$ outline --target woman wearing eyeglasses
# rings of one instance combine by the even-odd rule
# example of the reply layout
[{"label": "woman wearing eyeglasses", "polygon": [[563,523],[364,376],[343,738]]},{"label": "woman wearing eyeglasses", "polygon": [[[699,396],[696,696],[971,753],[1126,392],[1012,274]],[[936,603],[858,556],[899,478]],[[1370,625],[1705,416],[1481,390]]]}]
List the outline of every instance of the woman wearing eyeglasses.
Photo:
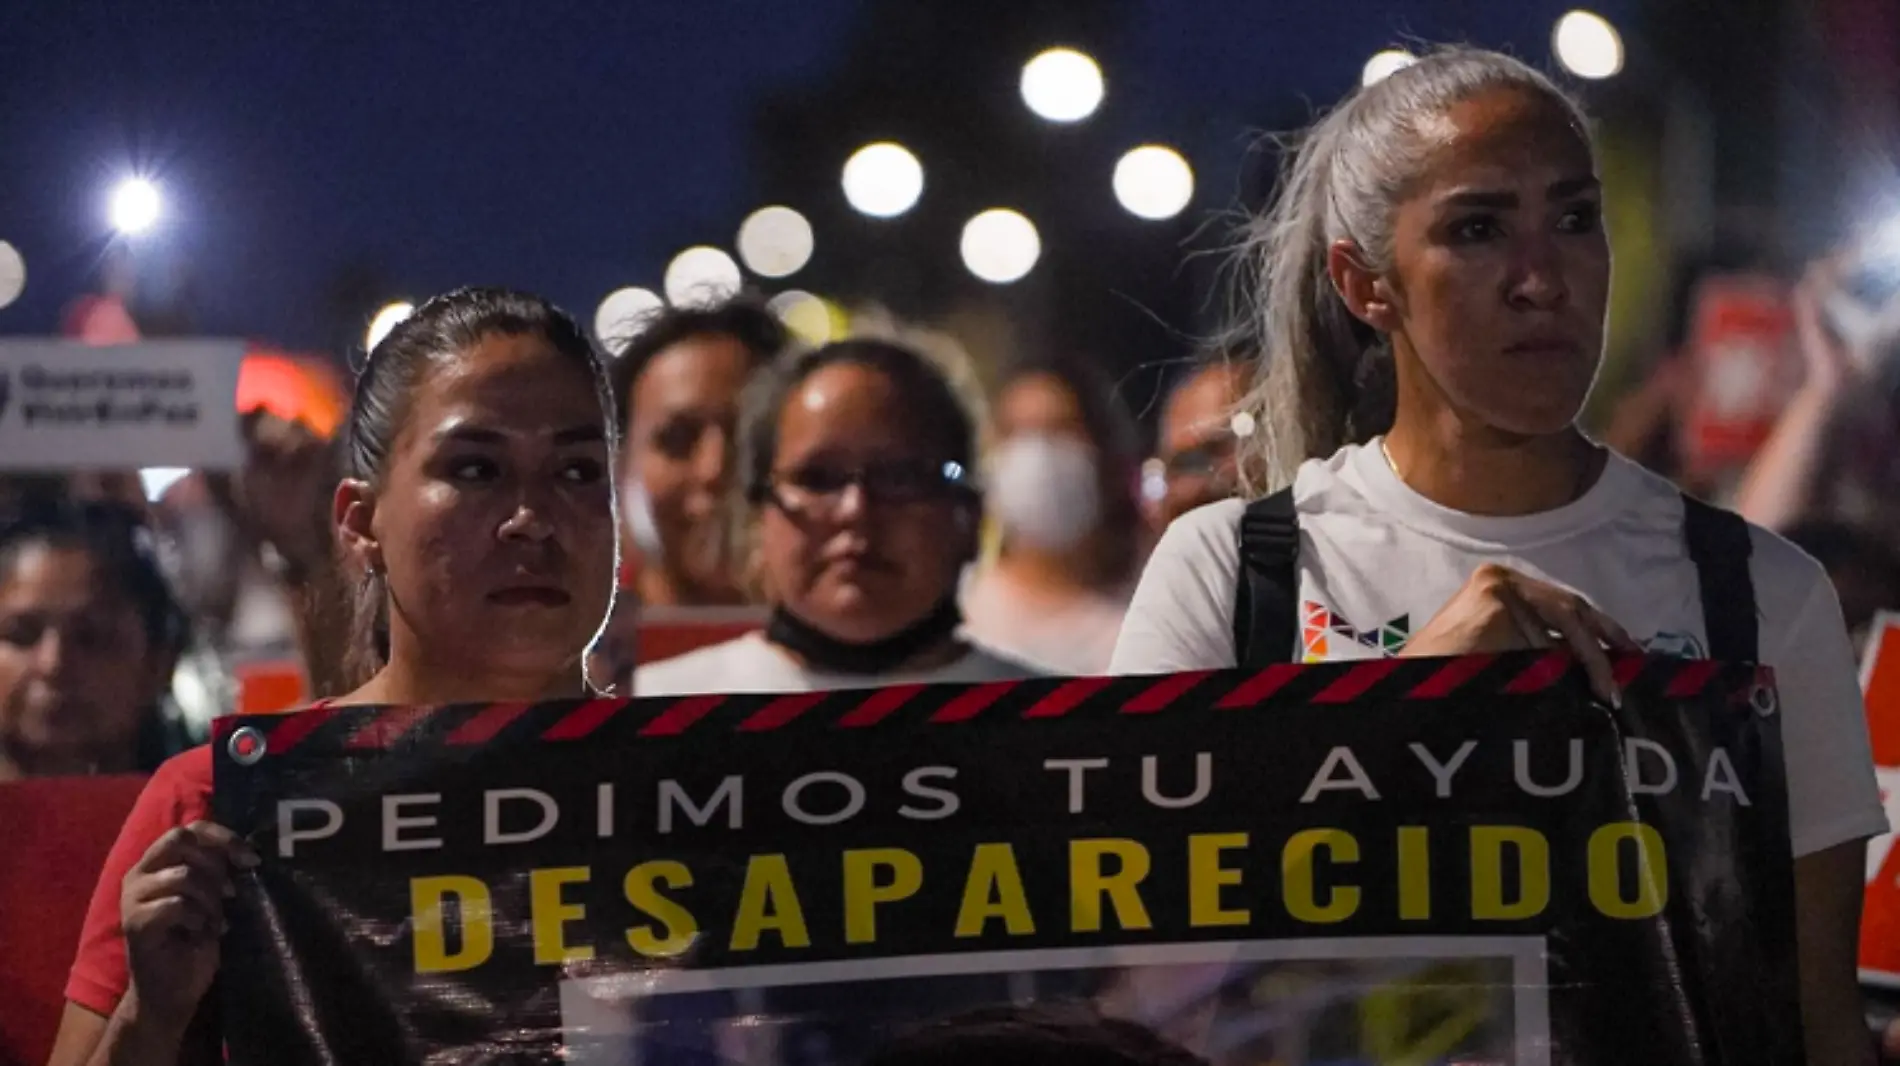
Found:
[{"label": "woman wearing eyeglasses", "polygon": [[743,489],[742,533],[749,574],[773,612],[768,629],[635,671],[635,695],[821,690],[909,682],[965,682],[1024,677],[1034,672],[962,640],[956,596],[960,573],[977,552],[981,499],[970,477],[976,450],[973,420],[942,373],[916,352],[882,341],[852,340],[789,356],[755,378],[742,403],[737,472]]}]

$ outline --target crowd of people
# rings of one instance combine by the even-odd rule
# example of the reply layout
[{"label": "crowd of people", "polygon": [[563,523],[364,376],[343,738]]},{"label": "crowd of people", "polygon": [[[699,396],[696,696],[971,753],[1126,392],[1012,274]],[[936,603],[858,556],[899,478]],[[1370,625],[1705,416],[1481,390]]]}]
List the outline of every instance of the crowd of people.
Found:
[{"label": "crowd of people", "polygon": [[[907,682],[1183,671],[1387,655],[1432,656],[1562,646],[1581,658],[1603,700],[1619,702],[1609,657],[1622,651],[1750,657],[1776,668],[1783,697],[1804,1027],[1813,1064],[1871,1061],[1854,966],[1866,840],[1888,829],[1873,777],[1851,637],[1900,600],[1900,410],[1877,369],[1900,360],[1900,301],[1878,328],[1844,341],[1822,310],[1839,265],[1822,263],[1794,291],[1805,381],[1727,503],[1752,525],[1685,498],[1678,472],[1638,464],[1692,372],[1669,360],[1600,442],[1578,426],[1602,361],[1611,259],[1588,121],[1562,89],[1515,59],[1461,48],[1433,55],[1341,101],[1303,138],[1272,208],[1246,231],[1251,317],[1173,380],[1148,449],[1123,390],[1084,359],[1041,359],[1010,367],[974,397],[964,369],[902,338],[863,337],[806,347],[750,298],[662,311],[610,357],[563,311],[528,293],[465,288],[428,300],[370,351],[335,439],[271,414],[246,417],[252,466],[233,478],[191,475],[150,503],[133,476],[13,480],[0,489],[0,776],[153,771],[102,873],[71,979],[54,1065],[218,1061],[215,995],[223,897],[255,856],[209,818],[208,719],[230,710],[232,649],[297,648],[315,701],[343,705],[837,689]],[[967,1061],[1194,1062],[1185,1051],[1030,1015],[994,1016],[887,1048],[878,1064]],[[634,638],[643,610],[757,608],[756,631],[658,662]],[[1694,532],[1702,517],[1739,537],[1740,586],[1711,603]],[[1343,640],[1314,611],[1379,637]]]}]

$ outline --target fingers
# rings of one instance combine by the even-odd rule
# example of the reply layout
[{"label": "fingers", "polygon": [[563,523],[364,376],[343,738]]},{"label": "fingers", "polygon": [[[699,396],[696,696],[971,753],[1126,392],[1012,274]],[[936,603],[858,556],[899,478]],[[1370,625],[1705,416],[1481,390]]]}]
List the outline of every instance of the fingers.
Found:
[{"label": "fingers", "polygon": [[1525,597],[1546,625],[1558,633],[1585,668],[1593,689],[1599,697],[1617,707],[1621,707],[1621,692],[1616,682],[1611,653],[1640,654],[1642,649],[1620,625],[1576,594],[1550,586],[1541,586]]},{"label": "fingers", "polygon": [[171,897],[128,908],[121,919],[126,929],[160,933],[169,938],[176,937],[193,943],[219,939],[226,932],[227,925],[220,911],[206,911],[193,901],[178,897]]},{"label": "fingers", "polygon": [[155,842],[133,868],[133,873],[149,873],[182,863],[212,863],[216,869],[224,870],[224,864],[231,863],[243,868],[254,867],[258,861],[254,851],[227,828],[208,821],[198,821],[169,831]]},{"label": "fingers", "polygon": [[1611,705],[1621,707],[1621,692],[1616,682],[1611,653],[1641,654],[1642,649],[1619,624],[1578,595],[1562,588],[1513,573],[1496,585],[1496,596],[1506,608],[1528,647],[1552,647],[1552,633],[1559,637],[1584,667],[1594,692]]},{"label": "fingers", "polygon": [[1574,605],[1566,605],[1546,614],[1547,620],[1562,636],[1584,667],[1592,688],[1600,698],[1616,707],[1621,707],[1621,696],[1615,681],[1613,665],[1596,629],[1586,622],[1583,611]]},{"label": "fingers", "polygon": [[199,867],[175,866],[154,873],[141,875],[127,884],[124,903],[133,908],[174,900],[186,903],[208,915],[222,915],[223,900],[233,894],[230,879],[204,873]]},{"label": "fingers", "polygon": [[1497,595],[1500,602],[1506,609],[1524,647],[1533,648],[1543,648],[1551,646],[1550,626],[1545,623],[1539,613],[1513,584],[1507,584],[1499,588]]}]

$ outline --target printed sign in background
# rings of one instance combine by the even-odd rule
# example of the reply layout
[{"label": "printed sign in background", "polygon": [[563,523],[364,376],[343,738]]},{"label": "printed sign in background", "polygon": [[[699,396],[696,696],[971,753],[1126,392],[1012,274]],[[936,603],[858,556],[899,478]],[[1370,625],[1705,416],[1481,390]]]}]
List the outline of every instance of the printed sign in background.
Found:
[{"label": "printed sign in background", "polygon": [[1757,669],[1661,659],[1619,662],[1628,695],[1622,712],[1596,703],[1563,655],[1272,667],[1262,672],[901,687],[866,692],[318,711],[220,723],[216,811],[266,856],[233,903],[225,1018],[233,1063],[328,1062],[855,1063],[897,1029],[962,1009],[1035,997],[1083,998],[1161,1029],[1219,1064],[1459,1060],[1521,1063],[1779,1064],[1800,1062],[1787,817],[1773,686]]},{"label": "printed sign in background", "polygon": [[244,458],[235,403],[243,343],[219,340],[167,340],[103,347],[50,339],[4,339],[0,341],[0,470],[122,469],[160,466],[218,469],[235,469]]},{"label": "printed sign in background", "polygon": [[[1875,769],[1889,823],[1900,827],[1900,614],[1884,612],[1876,617],[1864,652],[1860,679],[1864,697]],[[1900,853],[1896,853],[1894,833],[1871,839],[1867,849],[1867,881],[1860,940],[1859,963],[1862,982],[1900,992]]]},{"label": "printed sign in background", "polygon": [[1790,345],[1792,316],[1786,284],[1769,276],[1719,275],[1703,279],[1693,291],[1689,354],[1696,368],[1698,385],[1687,412],[1684,443],[1687,460],[1695,470],[1707,473],[1744,465],[1766,440],[1793,387],[1799,383],[1800,363]]}]

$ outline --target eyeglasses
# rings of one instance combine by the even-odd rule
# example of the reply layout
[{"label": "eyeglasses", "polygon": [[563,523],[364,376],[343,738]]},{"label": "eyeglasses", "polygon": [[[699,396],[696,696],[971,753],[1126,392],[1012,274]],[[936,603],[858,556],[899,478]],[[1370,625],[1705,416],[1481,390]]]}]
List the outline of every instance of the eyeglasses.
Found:
[{"label": "eyeglasses", "polygon": [[754,487],[751,495],[755,502],[769,501],[784,511],[805,514],[823,514],[835,510],[849,487],[858,486],[868,502],[901,505],[934,501],[975,493],[968,473],[960,462],[918,459],[890,459],[853,466],[838,463],[814,462],[771,473],[765,483]]}]

